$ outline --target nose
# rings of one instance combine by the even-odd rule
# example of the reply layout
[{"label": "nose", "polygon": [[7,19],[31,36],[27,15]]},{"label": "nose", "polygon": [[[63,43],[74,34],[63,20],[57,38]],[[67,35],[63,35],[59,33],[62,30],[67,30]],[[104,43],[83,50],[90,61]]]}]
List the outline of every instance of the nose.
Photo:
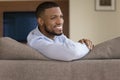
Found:
[{"label": "nose", "polygon": [[63,18],[59,18],[55,21],[57,22],[55,23],[59,25],[64,23],[64,19]]}]

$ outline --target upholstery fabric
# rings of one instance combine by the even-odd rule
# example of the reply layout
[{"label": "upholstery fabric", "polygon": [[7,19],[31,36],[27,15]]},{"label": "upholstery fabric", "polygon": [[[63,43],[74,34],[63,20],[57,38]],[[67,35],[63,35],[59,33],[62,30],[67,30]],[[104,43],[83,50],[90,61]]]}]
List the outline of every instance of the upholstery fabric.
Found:
[{"label": "upholstery fabric", "polygon": [[29,60],[0,60],[0,80],[120,80],[120,60],[116,59],[112,59],[108,60],[81,60],[69,62],[53,61]]},{"label": "upholstery fabric", "polygon": [[76,61],[72,62],[71,66],[72,72],[71,70],[73,77],[72,75],[72,80],[120,80],[120,60],[118,59],[105,59],[97,60],[93,59],[95,60],[84,60]]},{"label": "upholstery fabric", "polygon": [[120,37],[118,37],[113,39],[112,39],[99,44],[95,46],[93,50],[87,55],[82,59],[120,59]]},{"label": "upholstery fabric", "polygon": [[15,40],[11,38],[7,37],[3,37],[1,38],[0,39],[0,59],[6,59],[4,60],[8,59],[12,59],[10,60],[15,59],[21,59],[19,60],[24,59],[32,59],[30,60],[35,59],[40,59],[47,60],[49,59],[45,57],[38,52],[32,48],[28,46],[25,44],[18,42]]},{"label": "upholstery fabric", "polygon": [[71,66],[69,62],[54,61],[50,61],[36,60],[0,60],[0,80],[71,80],[71,68],[70,68]]}]

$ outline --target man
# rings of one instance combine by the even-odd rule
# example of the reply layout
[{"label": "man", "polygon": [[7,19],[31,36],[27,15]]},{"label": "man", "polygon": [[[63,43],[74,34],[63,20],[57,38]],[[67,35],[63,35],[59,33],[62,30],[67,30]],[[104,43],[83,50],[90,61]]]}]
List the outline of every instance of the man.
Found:
[{"label": "man", "polygon": [[83,57],[88,54],[88,53],[93,47],[93,45],[91,41],[87,39],[82,39],[78,41],[80,42],[74,42],[66,37],[63,33],[63,24],[64,22],[63,15],[59,6],[59,5],[53,2],[44,2],[37,7],[36,12],[36,16],[38,24],[37,28],[31,31],[28,36],[27,39],[29,46],[33,47],[34,48],[40,52],[45,56],[51,59],[59,60],[68,61],[79,59]]}]

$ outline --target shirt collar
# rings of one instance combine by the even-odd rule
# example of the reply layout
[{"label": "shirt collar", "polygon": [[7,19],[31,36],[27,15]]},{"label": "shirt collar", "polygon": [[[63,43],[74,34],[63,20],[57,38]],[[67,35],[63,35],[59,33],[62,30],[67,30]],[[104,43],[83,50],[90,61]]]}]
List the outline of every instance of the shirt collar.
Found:
[{"label": "shirt collar", "polygon": [[[47,37],[42,33],[40,31],[37,25],[36,30],[36,34],[39,36],[43,36],[44,39],[50,40],[54,41],[53,40]],[[56,36],[55,35],[54,40],[56,40],[58,36]]]}]

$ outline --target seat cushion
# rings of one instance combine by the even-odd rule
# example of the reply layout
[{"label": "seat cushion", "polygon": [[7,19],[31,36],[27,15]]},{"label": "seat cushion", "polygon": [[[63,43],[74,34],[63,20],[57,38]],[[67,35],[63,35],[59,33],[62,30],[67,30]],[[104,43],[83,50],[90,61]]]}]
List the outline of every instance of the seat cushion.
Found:
[{"label": "seat cushion", "polygon": [[44,56],[40,53],[34,49],[25,44],[19,42],[11,38],[7,37],[3,37],[1,38],[0,39],[0,59],[6,59],[4,60],[11,59],[17,59],[17,60],[21,59],[19,60],[23,59],[27,59],[31,60],[35,59],[46,60],[50,60]]}]

